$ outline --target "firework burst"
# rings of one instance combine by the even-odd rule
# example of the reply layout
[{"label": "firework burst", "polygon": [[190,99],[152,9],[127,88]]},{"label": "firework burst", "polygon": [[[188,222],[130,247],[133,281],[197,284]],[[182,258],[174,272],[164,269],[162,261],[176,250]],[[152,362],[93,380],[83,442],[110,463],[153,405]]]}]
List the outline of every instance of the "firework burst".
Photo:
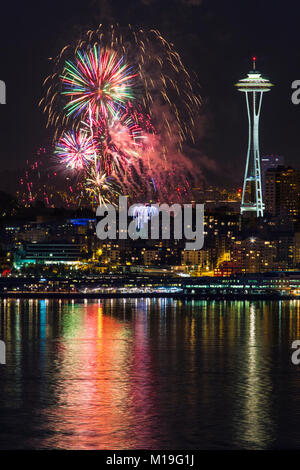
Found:
[{"label": "firework burst", "polygon": [[102,161],[102,166],[107,174],[110,174],[118,179],[122,178],[131,165],[135,164],[137,159],[141,158],[141,151],[143,147],[143,141],[144,137],[141,128],[132,115],[126,110],[119,109],[115,114],[108,119],[97,120],[90,116],[84,125],[89,128],[92,135],[96,137],[100,151],[100,157]]},{"label": "firework burst", "polygon": [[[123,30],[117,26],[108,28],[101,26],[97,29],[86,33],[76,44],[65,46],[54,61],[56,71],[44,81],[47,91],[40,104],[48,115],[48,124],[56,128],[56,138],[71,130],[74,136],[84,130],[91,141],[95,141],[94,160],[89,158],[89,148],[80,163],[71,157],[66,149],[66,154],[56,153],[68,167],[80,170],[85,166],[83,186],[94,199],[106,201],[118,192],[113,190],[115,181],[123,192],[135,196],[143,194],[146,198],[159,200],[176,196],[177,200],[188,193],[187,173],[188,163],[182,154],[183,143],[194,143],[195,125],[201,102],[197,83],[190,76],[174,46],[161,36],[158,30],[133,30],[130,26]],[[100,189],[105,194],[102,198]]]},{"label": "firework burst", "polygon": [[77,133],[74,131],[67,132],[61,137],[56,146],[55,151],[60,163],[62,163],[68,168],[75,170],[82,170],[95,158],[96,150],[96,144],[95,140],[84,131],[81,130]]},{"label": "firework burst", "polygon": [[67,116],[73,115],[77,116],[86,114],[90,108],[93,115],[98,119],[114,115],[116,107],[122,105],[133,98],[131,83],[132,79],[135,77],[128,65],[124,63],[124,58],[113,51],[103,51],[96,44],[87,51],[77,51],[75,63],[67,59],[61,79],[63,86],[62,94],[71,99],[65,106]]},{"label": "firework burst", "polygon": [[[48,125],[54,125],[59,133],[69,122],[70,118],[74,119],[91,104],[94,115],[97,110],[105,116],[115,110],[119,105],[126,106],[128,101],[132,101],[133,95],[143,114],[149,115],[154,126],[168,139],[174,141],[175,135],[179,149],[186,140],[194,141],[194,131],[201,103],[198,83],[187,70],[173,44],[169,42],[156,30],[145,31],[141,29],[135,30],[130,26],[123,29],[117,26],[106,27],[101,25],[95,30],[89,31],[75,44],[66,45],[54,60],[55,72],[45,79],[44,85],[47,91],[40,103],[43,109],[48,115]],[[108,84],[107,93],[102,94],[104,83]],[[67,96],[71,99],[66,105],[62,98]],[[108,67],[108,73],[104,67],[105,63]],[[127,63],[132,65],[133,69],[129,67]]]},{"label": "firework burst", "polygon": [[92,166],[85,181],[85,191],[89,194],[96,205],[103,204],[112,203],[115,198],[120,194],[118,186],[114,180],[114,179],[108,176],[101,170],[101,166],[98,161],[98,163]]}]

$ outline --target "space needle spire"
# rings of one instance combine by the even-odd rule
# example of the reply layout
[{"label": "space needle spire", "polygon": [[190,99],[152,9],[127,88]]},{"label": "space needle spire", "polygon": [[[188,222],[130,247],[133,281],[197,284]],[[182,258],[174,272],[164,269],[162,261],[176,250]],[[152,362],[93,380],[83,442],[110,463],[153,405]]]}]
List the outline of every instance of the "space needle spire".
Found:
[{"label": "space needle spire", "polygon": [[240,91],[245,93],[248,117],[249,125],[249,129],[248,146],[244,179],[241,206],[240,210],[242,214],[246,212],[255,212],[257,217],[262,217],[264,212],[264,207],[262,191],[260,158],[259,145],[259,122],[262,103],[263,93],[269,91],[273,85],[256,70],[256,57],[252,57],[253,69],[249,72],[247,77],[241,80],[235,85]]}]

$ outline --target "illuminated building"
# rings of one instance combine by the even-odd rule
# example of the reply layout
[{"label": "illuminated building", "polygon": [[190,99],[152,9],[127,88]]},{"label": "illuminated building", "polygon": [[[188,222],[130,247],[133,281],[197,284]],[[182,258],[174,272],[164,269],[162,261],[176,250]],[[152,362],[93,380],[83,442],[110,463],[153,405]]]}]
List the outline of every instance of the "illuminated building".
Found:
[{"label": "illuminated building", "polygon": [[265,195],[265,177],[266,171],[272,168],[276,168],[278,166],[284,166],[285,162],[285,158],[283,156],[277,155],[266,155],[261,157],[261,177],[262,183],[263,199]]},{"label": "illuminated building", "polygon": [[232,247],[231,259],[234,264],[241,267],[241,272],[248,273],[268,272],[274,268],[274,264],[277,254],[276,243],[268,240],[264,240],[257,238],[251,237],[244,240],[236,240]]},{"label": "illuminated building", "polygon": [[262,77],[261,73],[256,70],[256,58],[253,56],[253,70],[251,70],[246,78],[240,80],[236,85],[239,91],[245,93],[249,126],[248,146],[245,171],[241,205],[240,210],[242,214],[246,212],[255,212],[257,217],[262,217],[264,212],[264,207],[262,190],[260,157],[259,144],[259,122],[262,103],[263,93],[269,91],[272,85],[268,79]]},{"label": "illuminated building", "polygon": [[283,270],[291,268],[294,266],[293,260],[294,248],[295,239],[294,238],[293,233],[285,232],[277,233],[277,237],[275,241],[276,245],[277,252],[275,268]]},{"label": "illuminated building", "polygon": [[12,266],[12,253],[10,252],[3,251],[3,253],[0,249],[0,269],[2,272],[8,270],[10,270]]},{"label": "illuminated building", "polygon": [[224,277],[190,277],[183,281],[181,285],[185,294],[190,294],[200,298],[218,297],[222,298],[226,298],[250,296],[254,296],[261,297],[270,295],[279,298],[282,296],[289,296],[297,298],[300,294],[300,272],[267,272],[263,274],[256,273],[250,274],[237,274],[226,278]]},{"label": "illuminated building", "polygon": [[120,261],[120,250],[118,249],[112,249],[110,252],[110,260],[111,264],[115,265],[119,263]]},{"label": "illuminated building", "polygon": [[217,268],[214,269],[214,276],[217,277],[228,277],[234,274],[241,273],[242,271],[242,267],[230,261],[224,261],[224,262],[220,264]]},{"label": "illuminated building", "polygon": [[282,217],[287,216],[293,219],[297,218],[299,214],[300,192],[300,171],[289,167],[278,166],[277,168],[267,170],[265,177],[265,199],[266,211],[270,213],[273,216],[278,216]]},{"label": "illuminated building", "polygon": [[210,265],[210,252],[211,251],[202,249],[203,250],[183,250],[182,253],[182,260],[181,264],[187,266],[191,265],[194,266],[200,266],[204,267]]},{"label": "illuminated building", "polygon": [[160,255],[158,250],[145,250],[143,254],[144,264],[145,266],[155,265],[159,264],[160,260]]},{"label": "illuminated building", "polygon": [[296,266],[300,266],[300,232],[298,232],[294,234],[294,238],[293,253],[293,265]]},{"label": "illuminated building", "polygon": [[61,263],[66,264],[73,264],[83,258],[81,246],[76,244],[58,243],[32,243],[20,248],[19,256],[16,257],[16,266],[19,267],[23,265],[34,263],[47,264],[57,264]]}]

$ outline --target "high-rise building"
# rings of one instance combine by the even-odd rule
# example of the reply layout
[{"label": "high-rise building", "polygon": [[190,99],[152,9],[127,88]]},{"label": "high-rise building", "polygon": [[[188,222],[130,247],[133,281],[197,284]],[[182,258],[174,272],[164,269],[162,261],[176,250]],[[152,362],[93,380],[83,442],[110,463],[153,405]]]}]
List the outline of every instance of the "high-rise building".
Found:
[{"label": "high-rise building", "polygon": [[277,251],[276,248],[276,243],[271,241],[258,238],[251,237],[243,240],[235,240],[231,253],[231,259],[232,263],[241,268],[241,272],[249,273],[266,272],[273,269]]},{"label": "high-rise building", "polygon": [[272,168],[266,171],[265,178],[265,198],[266,211],[273,215],[273,216],[288,217],[295,220],[299,215],[300,193],[300,170],[296,170],[290,167],[279,166],[276,168]]},{"label": "high-rise building", "polygon": [[183,250],[181,255],[182,257],[182,265],[198,265],[203,267],[204,266],[209,266],[211,261],[210,251],[208,250],[203,249],[201,250]]},{"label": "high-rise building", "polygon": [[262,77],[261,73],[256,70],[256,58],[253,56],[253,69],[249,72],[247,77],[239,81],[236,85],[239,91],[245,93],[248,117],[249,127],[248,146],[241,204],[240,210],[242,215],[245,212],[254,212],[258,218],[263,216],[264,208],[262,191],[260,159],[259,142],[259,123],[263,93],[268,92],[272,85],[268,79]]},{"label": "high-rise building", "polygon": [[293,262],[294,266],[300,266],[300,232],[296,232],[294,235],[293,254]]},{"label": "high-rise building", "polygon": [[285,164],[285,160],[284,156],[276,155],[267,155],[261,157],[261,178],[262,182],[263,198],[264,200],[265,190],[265,172],[271,168],[277,168],[277,166],[284,166]]}]

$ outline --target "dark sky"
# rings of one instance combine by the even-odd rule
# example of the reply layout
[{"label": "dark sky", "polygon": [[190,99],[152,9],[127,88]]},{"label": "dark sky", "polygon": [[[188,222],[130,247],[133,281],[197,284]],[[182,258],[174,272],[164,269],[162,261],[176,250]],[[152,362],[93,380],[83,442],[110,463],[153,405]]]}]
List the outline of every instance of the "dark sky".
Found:
[{"label": "dark sky", "polygon": [[164,36],[175,44],[186,66],[197,73],[205,102],[203,113],[204,136],[199,147],[199,152],[217,164],[217,173],[212,176],[216,182],[224,181],[238,183],[243,171],[247,141],[246,111],[243,96],[236,91],[233,84],[250,69],[250,57],[257,55],[257,67],[277,86],[264,97],[261,125],[261,154],[276,153],[284,155],[288,164],[299,167],[300,130],[300,106],[291,104],[291,82],[300,77],[300,3],[296,1],[256,0],[129,0],[59,1],[54,0],[41,2],[19,1],[1,3],[0,54],[0,79],[7,83],[7,105],[0,105],[0,170],[23,167],[26,159],[31,157],[40,145],[45,145],[51,141],[51,135],[45,128],[45,119],[37,105],[42,95],[42,82],[52,69],[48,58],[57,54],[66,43],[77,40],[79,33],[104,21],[119,22],[122,26],[130,23],[137,26],[158,28]]}]

